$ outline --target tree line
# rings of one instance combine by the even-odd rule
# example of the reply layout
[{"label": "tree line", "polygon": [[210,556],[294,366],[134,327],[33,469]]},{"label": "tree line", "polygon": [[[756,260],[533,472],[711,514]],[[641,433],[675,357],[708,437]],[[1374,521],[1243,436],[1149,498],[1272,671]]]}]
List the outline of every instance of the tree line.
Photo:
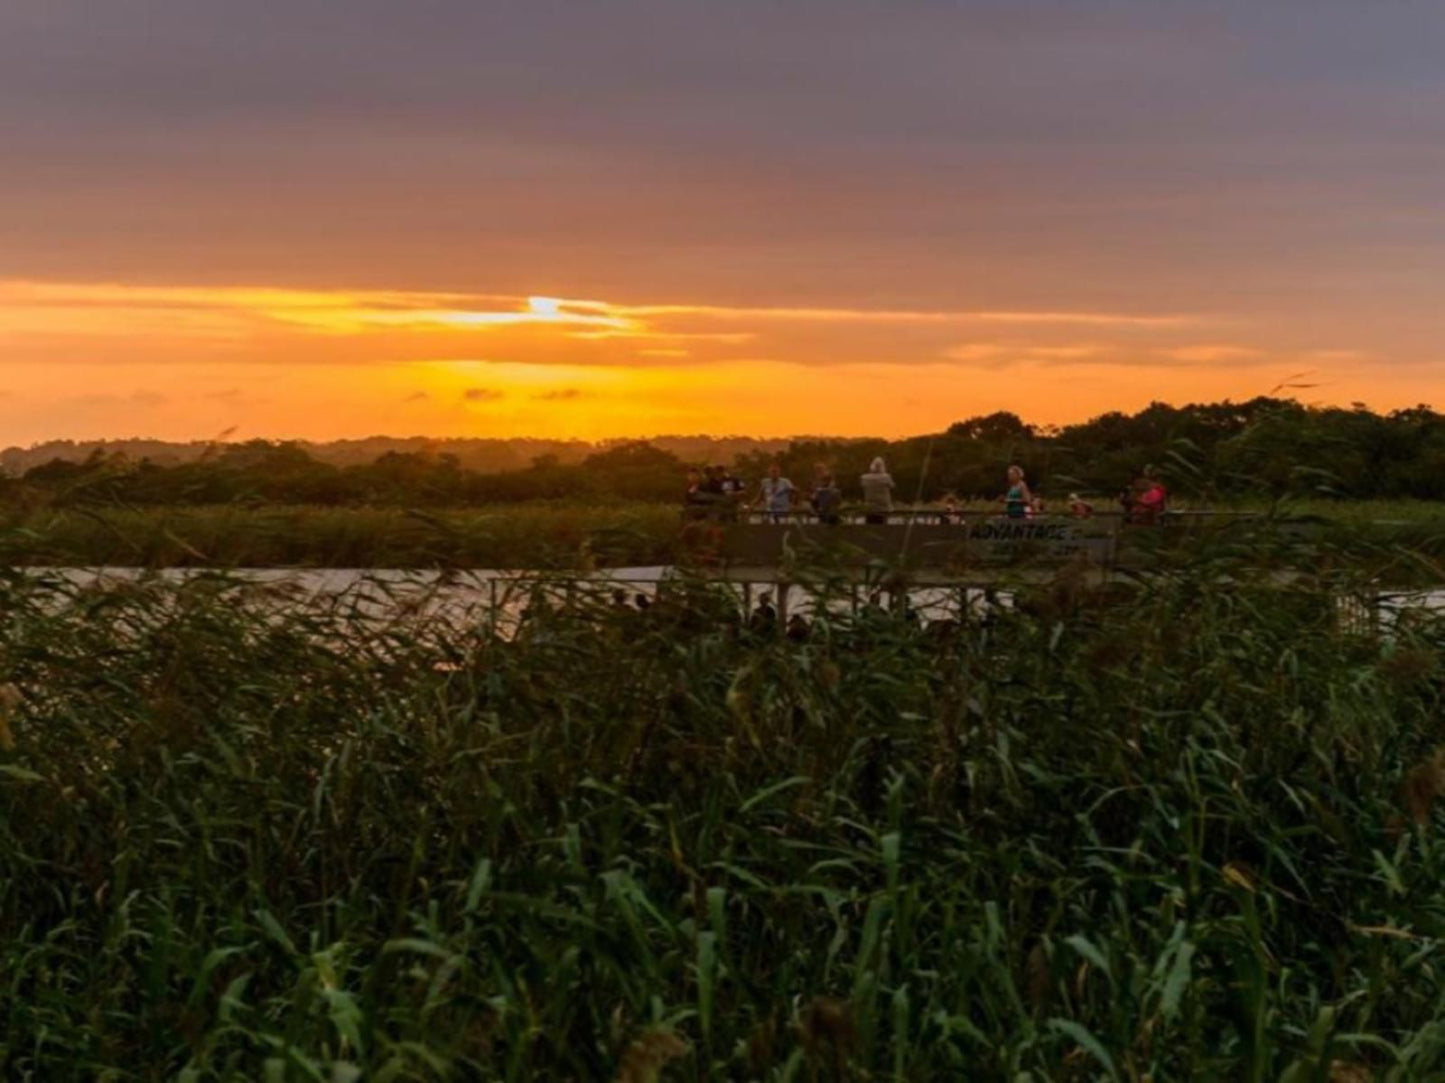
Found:
[{"label": "tree line", "polygon": [[[1172,406],[1157,402],[1136,413],[1113,412],[1061,428],[1033,426],[1008,411],[968,418],[939,433],[897,440],[809,438],[740,453],[727,466],[752,486],[773,462],[805,489],[819,464],[834,474],[847,495],[856,495],[857,480],[875,456],[884,457],[903,501],[996,497],[1009,464],[1023,466],[1035,490],[1056,498],[1070,491],[1110,496],[1151,464],[1175,494],[1205,498],[1306,493],[1353,497],[1445,499],[1445,416],[1424,405],[1380,414],[1362,407],[1313,407],[1287,399],[1260,397],[1248,401]],[[97,449],[81,462],[57,457],[0,481],[0,496],[9,503],[158,505],[257,504],[459,506],[537,500],[679,501],[687,468],[707,464],[644,441],[614,444],[573,462],[545,453],[520,468],[489,473],[467,467],[455,454],[431,449],[388,451],[365,463],[325,462],[299,443],[254,440],[214,446],[189,462],[165,462]]]}]

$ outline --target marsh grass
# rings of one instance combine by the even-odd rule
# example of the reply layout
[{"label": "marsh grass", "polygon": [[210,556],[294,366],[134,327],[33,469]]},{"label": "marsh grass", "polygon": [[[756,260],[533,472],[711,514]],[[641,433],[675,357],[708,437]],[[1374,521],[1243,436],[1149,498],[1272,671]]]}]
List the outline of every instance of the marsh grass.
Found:
[{"label": "marsh grass", "polygon": [[[673,563],[682,557],[679,508],[670,504],[542,501],[480,508],[415,511],[385,506],[348,508],[222,505],[138,508],[101,504],[85,507],[13,509],[0,521],[0,560],[10,564],[167,567],[532,568],[581,570],[590,567]],[[1423,501],[1346,501],[1317,498],[1211,504],[1177,501],[1177,510],[1249,513],[1279,520],[1299,520],[1363,544],[1402,543],[1420,552],[1445,552],[1445,514],[1438,503]],[[962,509],[974,517],[997,513],[998,504],[974,502]],[[1100,500],[1100,510],[1114,510],[1108,500]]]},{"label": "marsh grass", "polygon": [[660,564],[677,559],[678,511],[672,506],[639,504],[596,505],[536,503],[485,510],[412,511],[393,508],[347,508],[208,506],[189,508],[121,508],[105,506],[24,512],[13,516],[0,533],[0,558],[15,564],[231,567],[279,566],[425,568],[583,568],[589,565]]},{"label": "marsh grass", "polygon": [[217,576],[86,589],[11,573],[0,578],[6,746],[0,755],[0,1075],[21,1080],[408,1080],[1427,1079],[1445,1071],[1438,754],[1445,632],[1437,621],[1341,622],[1337,598],[1364,588],[1344,571],[1281,583],[1272,550],[1219,539],[1106,598],[1085,585],[1036,591],[978,623],[924,630],[884,613],[819,615],[805,641],[749,631],[702,582],[639,614],[584,595],[538,611],[511,641],[488,636],[486,620],[440,625],[404,609],[384,621],[358,599],[283,596]]}]

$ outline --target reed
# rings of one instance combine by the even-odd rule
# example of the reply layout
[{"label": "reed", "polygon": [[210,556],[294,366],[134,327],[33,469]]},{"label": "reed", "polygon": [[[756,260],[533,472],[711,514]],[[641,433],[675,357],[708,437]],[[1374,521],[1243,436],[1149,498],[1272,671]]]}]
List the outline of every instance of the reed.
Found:
[{"label": "reed", "polygon": [[13,516],[0,531],[0,560],[31,565],[93,565],[231,567],[289,566],[427,568],[579,568],[589,563],[646,565],[669,562],[677,557],[678,513],[675,507],[641,504],[598,505],[538,502],[495,509],[416,511],[394,508],[253,507],[222,505],[181,508],[90,508],[34,511]]},{"label": "reed", "polygon": [[[115,565],[157,567],[538,568],[578,570],[591,566],[671,564],[681,558],[679,507],[670,504],[539,501],[486,507],[418,510],[389,507],[339,507],[212,505],[189,507],[120,507],[112,505],[16,510],[0,519],[0,562],[31,565]],[[1445,522],[1439,504],[1421,501],[1331,501],[1320,499],[1210,505],[1213,510],[1306,520],[1365,549],[1401,541],[1417,551],[1445,552]],[[961,506],[972,517],[997,513],[998,504],[976,502]],[[1175,506],[1182,510],[1206,510],[1180,501]],[[1113,507],[1106,499],[1100,501],[1102,511]]]},{"label": "reed", "polygon": [[536,613],[514,640],[489,637],[484,620],[428,624],[404,607],[382,617],[358,595],[308,600],[214,576],[94,590],[0,575],[0,733],[0,1074],[15,1079],[347,1080],[1426,1079],[1445,1071],[1439,765],[1445,627],[1428,617],[1385,627],[1341,618],[1338,600],[1362,584],[1322,574],[1283,586],[1267,562],[1235,547],[1178,564],[1107,599],[1085,588],[1051,591],[973,623],[922,629],[879,612],[818,618],[805,640],[748,630],[700,583],[639,614],[587,596]]}]

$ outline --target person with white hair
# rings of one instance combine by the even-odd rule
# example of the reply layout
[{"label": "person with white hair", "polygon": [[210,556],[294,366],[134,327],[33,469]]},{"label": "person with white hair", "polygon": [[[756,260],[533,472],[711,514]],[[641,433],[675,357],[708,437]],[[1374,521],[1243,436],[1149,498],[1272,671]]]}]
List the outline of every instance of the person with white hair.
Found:
[{"label": "person with white hair", "polygon": [[895,484],[881,456],[872,460],[868,472],[860,476],[864,500],[865,522],[872,524],[883,524],[887,522],[889,514],[892,510],[892,495]]}]

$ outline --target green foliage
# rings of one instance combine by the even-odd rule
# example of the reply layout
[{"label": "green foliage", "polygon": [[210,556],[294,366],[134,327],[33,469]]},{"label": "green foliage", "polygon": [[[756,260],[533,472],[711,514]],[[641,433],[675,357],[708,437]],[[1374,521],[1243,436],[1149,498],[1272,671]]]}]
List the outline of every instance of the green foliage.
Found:
[{"label": "green foliage", "polygon": [[[505,568],[567,570],[676,563],[683,558],[680,512],[674,505],[641,502],[597,503],[556,501],[506,504],[484,509],[403,509],[382,507],[222,506],[126,508],[91,506],[17,510],[0,523],[0,564],[43,566],[428,568],[432,569]],[[1438,504],[1421,501],[1341,501],[1316,498],[1265,505],[1259,501],[1218,502],[1216,509],[1274,514],[1276,519],[1293,521],[1322,542],[1333,540],[1328,559],[1344,559],[1396,581],[1438,581],[1438,570],[1420,560],[1445,558],[1445,526]],[[1175,536],[1228,531],[1259,542],[1261,533],[1221,516],[1219,524],[1182,522],[1166,539],[1139,532],[1126,537],[1126,552],[1157,550]],[[1312,551],[1278,554],[1283,566],[1310,569],[1320,554]],[[991,515],[999,505],[990,502],[962,505],[972,515]]]},{"label": "green foliage", "polygon": [[1363,585],[1320,578],[1283,587],[1266,553],[1218,547],[1108,599],[1067,581],[985,621],[924,630],[878,611],[816,619],[806,640],[741,629],[705,583],[639,613],[585,597],[535,614],[515,641],[492,638],[484,615],[447,624],[356,596],[296,598],[214,576],[91,590],[4,576],[0,757],[0,1076],[19,1079],[1216,1079],[1433,1078],[1445,1071],[1438,813],[1443,627],[1426,619],[1384,630],[1341,618],[1337,599]]},{"label": "green foliage", "polygon": [[419,568],[567,568],[670,563],[678,558],[679,520],[675,507],[655,504],[591,505],[509,504],[504,509],[409,511],[393,508],[363,508],[206,506],[191,508],[64,508],[15,515],[0,536],[0,561],[44,565],[87,565],[251,567],[287,566]]},{"label": "green foliage", "polygon": [[353,461],[359,450],[347,447],[339,462],[323,457],[324,447],[259,441],[217,446],[179,462],[95,450],[82,461],[59,459],[28,467],[22,477],[0,481],[0,493],[11,506],[187,506],[211,504],[449,507],[539,500],[681,502],[686,468],[744,446],[732,465],[753,486],[775,461],[805,490],[819,467],[833,473],[848,498],[858,496],[858,479],[875,456],[884,456],[904,501],[934,500],[951,493],[965,500],[994,500],[1003,490],[1007,465],[1023,466],[1035,490],[1058,500],[1075,490],[1107,504],[1149,464],[1177,496],[1211,500],[1289,496],[1445,499],[1445,418],[1424,407],[1378,415],[1363,408],[1308,408],[1294,401],[1264,397],[1245,402],[1169,406],[1158,402],[1133,415],[1114,412],[1063,429],[1039,429],[1006,412],[960,420],[943,433],[898,440],[797,439],[790,443],[667,438],[668,448],[637,441],[612,444],[586,456],[570,443],[537,455],[525,466],[488,456],[485,470],[462,458],[464,443],[385,452],[370,462]]}]

